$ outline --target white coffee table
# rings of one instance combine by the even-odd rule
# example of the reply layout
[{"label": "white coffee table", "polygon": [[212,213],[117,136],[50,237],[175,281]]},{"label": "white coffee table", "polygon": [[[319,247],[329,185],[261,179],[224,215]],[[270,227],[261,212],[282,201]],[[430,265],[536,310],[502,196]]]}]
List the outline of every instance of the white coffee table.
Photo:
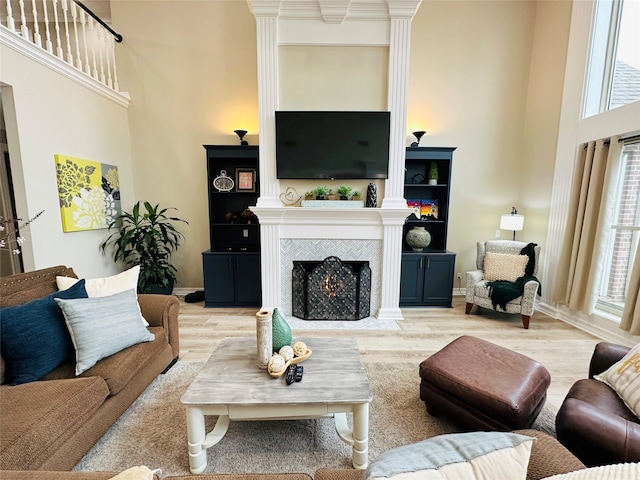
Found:
[{"label": "white coffee table", "polygon": [[[351,338],[294,338],[305,342],[313,354],[301,364],[304,368],[303,381],[287,385],[283,377],[275,378],[257,367],[256,339],[251,337],[223,339],[181,398],[181,402],[186,408],[187,429],[190,471],[195,474],[202,473],[207,465],[206,450],[216,444],[224,437],[231,420],[291,420],[333,416],[339,437],[346,443],[352,446],[352,463],[355,469],[365,469],[368,463],[368,415],[372,394],[355,339]],[[205,431],[205,415],[219,416],[215,426],[209,433]],[[346,416],[347,411],[353,413],[353,428],[349,428]]]}]

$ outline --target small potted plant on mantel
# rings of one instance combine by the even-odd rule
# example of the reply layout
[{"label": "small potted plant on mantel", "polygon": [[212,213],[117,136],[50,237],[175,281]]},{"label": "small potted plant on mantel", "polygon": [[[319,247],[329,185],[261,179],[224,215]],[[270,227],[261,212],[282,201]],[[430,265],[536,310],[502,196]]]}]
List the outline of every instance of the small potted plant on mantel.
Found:
[{"label": "small potted plant on mantel", "polygon": [[337,189],[337,191],[340,197],[339,199],[342,200],[349,200],[351,195],[352,189],[352,188],[348,186],[343,184],[344,185],[340,185]]},{"label": "small potted plant on mantel", "polygon": [[361,200],[361,196],[359,191],[353,191],[352,196],[352,200],[356,200],[357,201]]},{"label": "small potted plant on mantel", "polygon": [[329,188],[324,186],[319,186],[314,189],[315,199],[318,200],[325,200],[329,196],[330,192]]}]

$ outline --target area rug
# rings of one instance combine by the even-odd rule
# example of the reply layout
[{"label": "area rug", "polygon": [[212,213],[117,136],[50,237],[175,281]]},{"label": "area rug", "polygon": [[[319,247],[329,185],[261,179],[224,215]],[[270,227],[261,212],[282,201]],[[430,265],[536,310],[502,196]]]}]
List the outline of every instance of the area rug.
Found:
[{"label": "area rug", "polygon": [[[169,372],[158,377],[80,462],[73,470],[88,471],[104,470],[119,471],[138,464],[162,469],[163,476],[189,473],[185,418],[185,411],[179,399],[203,364],[199,363],[179,362]],[[222,441],[207,451],[208,465],[204,473],[254,473],[301,472],[311,474],[318,468],[351,468],[351,449],[338,438],[331,418],[313,420],[232,422],[226,435]],[[444,419],[431,417],[419,397],[418,365],[403,363],[366,363],[365,368],[372,388],[374,399],[370,407],[369,442],[369,460],[373,459],[390,448],[419,441],[439,434],[455,432],[455,428]],[[534,427],[553,434],[554,409],[545,407]],[[207,432],[213,427],[215,417],[208,417]]]}]

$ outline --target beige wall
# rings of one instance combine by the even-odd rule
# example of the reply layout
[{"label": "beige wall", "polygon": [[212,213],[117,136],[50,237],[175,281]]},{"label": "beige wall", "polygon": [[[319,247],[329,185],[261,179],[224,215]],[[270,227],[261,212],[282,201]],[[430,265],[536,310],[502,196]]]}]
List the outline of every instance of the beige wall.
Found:
[{"label": "beige wall", "polygon": [[13,181],[15,187],[18,216],[26,220],[44,209],[45,213],[24,232],[28,242],[23,246],[25,272],[62,264],[73,267],[78,275],[89,278],[102,276],[119,271],[111,260],[102,256],[98,247],[107,234],[107,229],[64,233],[60,216],[54,155],[61,154],[118,166],[122,198],[131,200],[133,193],[131,161],[127,109],[7,46],[0,46],[2,97],[6,122]]},{"label": "beige wall", "polygon": [[[413,22],[407,132],[423,129],[428,132],[420,144],[426,146],[455,146],[448,248],[458,254],[456,271],[463,272],[474,267],[476,241],[494,238],[500,215],[515,205],[526,217],[524,231],[518,234],[518,239],[543,243],[548,212],[571,3],[562,1],[423,1]],[[201,252],[208,248],[206,174],[203,144],[233,144],[238,141],[232,131],[237,128],[249,130],[248,142],[258,144],[255,20],[244,1],[122,1],[112,2],[113,24],[126,40],[118,47],[118,62],[121,87],[132,95],[129,114],[136,197],[179,208],[179,215],[191,223],[184,230],[188,240],[175,258],[179,271],[179,288],[202,288]],[[324,67],[334,83],[345,71],[343,63],[328,60]],[[378,68],[379,57],[364,58],[363,69]],[[330,90],[322,92],[328,106],[335,106]],[[284,78],[299,79],[299,72],[280,71]],[[375,86],[370,93],[372,105],[379,101]],[[511,233],[502,231],[502,238],[511,238]],[[284,95],[282,105],[292,105]]]}]

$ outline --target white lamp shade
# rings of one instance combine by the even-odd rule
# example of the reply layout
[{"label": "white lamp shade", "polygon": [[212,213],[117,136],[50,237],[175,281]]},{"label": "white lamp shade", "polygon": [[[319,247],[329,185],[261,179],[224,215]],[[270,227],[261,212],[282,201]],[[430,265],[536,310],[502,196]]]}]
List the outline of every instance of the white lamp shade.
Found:
[{"label": "white lamp shade", "polygon": [[502,214],[500,224],[500,229],[515,231],[519,231],[523,230],[524,219],[524,215],[514,214]]}]

